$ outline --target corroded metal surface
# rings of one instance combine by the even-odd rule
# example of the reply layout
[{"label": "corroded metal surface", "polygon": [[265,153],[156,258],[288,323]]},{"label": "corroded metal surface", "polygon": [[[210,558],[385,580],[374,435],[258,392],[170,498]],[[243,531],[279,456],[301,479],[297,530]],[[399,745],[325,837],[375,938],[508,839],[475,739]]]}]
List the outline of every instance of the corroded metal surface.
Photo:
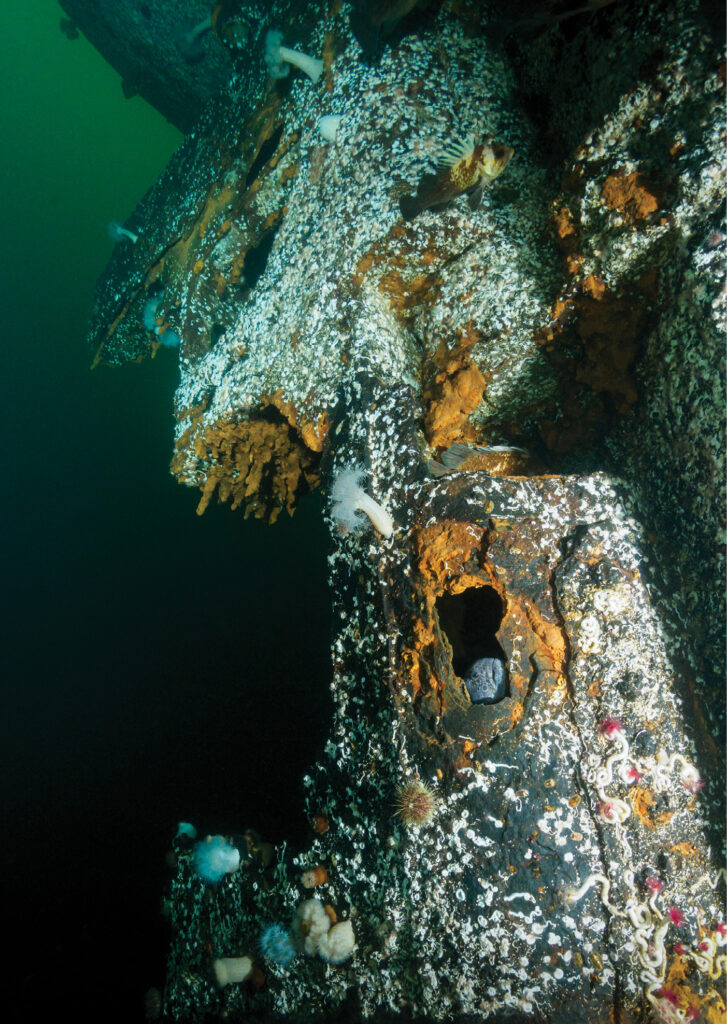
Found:
[{"label": "corroded metal surface", "polygon": [[[211,887],[194,875],[186,839],[179,839],[170,901],[174,934],[165,1012],[182,1021],[222,1012],[262,1021],[339,1014],[342,1020],[408,1011],[428,1019],[567,1021],[721,1020],[725,961],[724,876],[720,874],[723,697],[714,697],[721,674],[721,529],[723,361],[721,347],[723,230],[717,225],[723,194],[718,53],[694,7],[632,13],[625,4],[562,36],[557,28],[533,45],[533,67],[516,68],[496,39],[497,18],[473,19],[471,4],[433,5],[367,60],[351,30],[348,5],[333,5],[308,26],[307,49],[325,62],[316,84],[296,71],[285,88],[262,85],[248,112],[243,76],[234,76],[135,215],[140,241],[118,253],[99,289],[91,333],[96,358],[114,364],[155,352],[165,327],[181,338],[173,473],[201,491],[200,512],[216,498],[271,522],[307,490],[359,465],[369,496],[386,508],[381,534],[332,517],[333,673],[334,715],[325,754],[306,779],[306,810],[316,825],[307,848],[261,856],[259,844],[233,837],[249,854],[240,872]],[[404,223],[398,205],[456,136],[485,131],[516,153],[473,212],[464,200]],[[338,965],[301,953],[286,967],[262,956],[258,941],[267,923],[287,928],[306,894],[298,875],[323,866],[322,900],[355,929],[356,952]],[[559,67],[582,87],[569,120],[560,80],[548,99],[566,170],[553,171],[521,100]],[[429,469],[454,442],[525,447],[482,467],[475,459],[436,479]],[[506,682],[503,699],[473,704],[464,680],[482,658],[493,659]],[[612,74],[578,76],[579,56],[619,46],[630,30],[633,46]],[[214,983],[214,957],[252,956],[256,980],[220,990]],[[341,117],[334,142],[323,138],[318,122],[325,115]]]},{"label": "corroded metal surface", "polygon": [[288,26],[293,45],[303,44],[323,5],[307,0],[277,0],[263,4],[250,0],[224,0],[215,4],[207,0],[185,0],[179,3],[163,0],[62,0],[60,6],[121,77],[121,85],[127,99],[139,94],[182,131],[189,132],[213,97],[226,89],[232,73],[238,78],[238,96],[247,114],[257,99],[264,76],[262,57],[264,35],[270,25],[281,24]]},{"label": "corroded metal surface", "polygon": [[191,0],[173,5],[161,0],[127,0],[123,3],[94,0],[62,0],[61,6],[89,40],[119,73],[126,97],[140,95],[182,131],[190,131],[207,101],[226,83],[232,68],[231,58],[210,32],[199,38],[193,52],[187,55],[181,46],[181,37],[210,14],[211,4],[205,0]]},{"label": "corroded metal surface", "polygon": [[[705,801],[663,632],[640,570],[643,536],[605,477],[490,478],[484,473],[433,482],[425,477],[415,422],[405,414],[411,393],[360,380],[341,399],[335,459],[352,464],[365,452],[371,457],[371,490],[393,512],[396,528],[388,542],[373,532],[337,534],[329,563],[334,592],[333,691],[335,711],[325,756],[305,780],[307,814],[328,824],[302,851],[280,851],[274,867],[264,871],[253,863],[212,891],[194,876],[182,844],[172,890],[174,939],[167,1008],[178,1019],[192,1019],[204,1009],[249,1012],[251,1019],[348,1013],[354,1018],[407,1009],[431,1019],[497,1019],[498,1012],[519,1011],[526,1020],[627,1021],[673,1006],[718,1007],[720,983],[711,981],[724,942],[719,877],[709,851]],[[306,895],[298,873],[314,863],[327,866],[328,878],[317,894],[354,925],[357,945],[353,959],[337,968],[303,954],[285,968],[265,960],[266,988],[217,991],[209,976],[210,954],[199,941],[206,927],[212,956],[254,953],[264,924],[289,921]],[[438,596],[494,588],[503,605],[497,634],[509,669],[510,695],[492,707],[471,705],[453,671],[453,646],[441,629],[428,630]],[[432,818],[419,826],[395,814],[398,789],[417,778],[428,785],[435,801]],[[700,956],[700,943],[707,943],[709,965]]]}]

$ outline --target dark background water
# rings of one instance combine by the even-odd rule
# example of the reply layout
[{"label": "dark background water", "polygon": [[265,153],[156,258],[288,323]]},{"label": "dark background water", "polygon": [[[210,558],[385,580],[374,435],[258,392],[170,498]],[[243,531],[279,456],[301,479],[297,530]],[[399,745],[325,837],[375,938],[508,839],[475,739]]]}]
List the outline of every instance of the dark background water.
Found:
[{"label": "dark background water", "polygon": [[168,472],[173,426],[171,403],[177,377],[176,354],[165,352],[144,365],[90,372],[85,330],[93,287],[110,253],[106,221],[126,218],[182,138],[140,99],[124,100],[119,79],[82,37],[71,42],[58,31],[62,11],[53,0],[31,0],[0,8],[0,207],[2,330],[2,507],[0,616],[2,675],[0,758],[2,915],[11,954],[5,957],[2,1020],[142,1020],[144,990],[163,984],[168,927],[159,910],[166,876],[165,855],[179,819],[195,822],[202,834],[255,827],[270,840],[300,840],[305,830],[299,780],[324,743],[328,715],[329,627],[325,572],[326,535],[317,495],[304,500],[294,519],[269,527],[217,506],[196,517],[198,493],[178,486]]}]

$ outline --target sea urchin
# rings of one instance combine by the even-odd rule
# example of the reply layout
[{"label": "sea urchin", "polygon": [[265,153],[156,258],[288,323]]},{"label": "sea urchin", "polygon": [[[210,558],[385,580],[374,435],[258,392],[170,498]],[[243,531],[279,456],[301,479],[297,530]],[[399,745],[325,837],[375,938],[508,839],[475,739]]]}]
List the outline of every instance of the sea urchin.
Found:
[{"label": "sea urchin", "polygon": [[436,806],[436,800],[433,791],[423,782],[417,780],[406,783],[397,790],[395,802],[395,815],[401,818],[406,826],[420,826],[426,824],[432,819]]}]

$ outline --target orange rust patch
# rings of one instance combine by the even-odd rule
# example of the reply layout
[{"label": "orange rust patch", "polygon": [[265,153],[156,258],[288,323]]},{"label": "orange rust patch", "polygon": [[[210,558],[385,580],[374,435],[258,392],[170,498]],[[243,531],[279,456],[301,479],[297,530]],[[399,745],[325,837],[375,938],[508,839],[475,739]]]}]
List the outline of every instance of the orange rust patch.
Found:
[{"label": "orange rust patch", "polygon": [[600,300],[604,297],[606,290],[606,285],[604,281],[596,276],[592,274],[584,279],[583,284],[583,289],[596,300]]},{"label": "orange rust patch", "polygon": [[[417,695],[425,682],[438,689],[441,683],[432,676],[429,664],[420,655],[437,643],[437,631],[434,607],[437,598],[462,576],[466,563],[470,561],[481,543],[484,531],[482,527],[452,521],[440,523],[416,533],[415,546],[421,580],[421,594],[424,604],[412,627],[413,641],[412,646],[403,648],[401,659],[402,672],[411,685],[413,694]],[[484,579],[479,584],[486,584]]]},{"label": "orange rust patch", "polygon": [[370,250],[360,259],[353,276],[353,283],[354,287],[359,288],[367,274],[376,261],[376,248]]},{"label": "orange rust patch", "polygon": [[705,1015],[704,1019],[707,1024],[724,1024],[725,1018],[725,1004],[721,994],[714,989],[711,989],[703,999],[696,996],[694,1001]]},{"label": "orange rust patch", "polygon": [[446,447],[455,441],[476,441],[476,431],[467,418],[477,407],[482,399],[487,379],[471,359],[471,349],[479,338],[479,333],[469,324],[465,329],[456,345],[450,350],[442,341],[433,357],[433,374],[425,387],[423,396],[427,409],[425,417],[425,429],[428,442],[433,447]]},{"label": "orange rust patch", "polygon": [[700,855],[699,851],[695,845],[688,841],[684,841],[670,846],[670,850],[686,858],[693,859],[698,859]]},{"label": "orange rust patch", "polygon": [[634,813],[641,821],[644,826],[651,830],[668,823],[673,816],[672,812],[663,812],[654,816],[651,809],[655,803],[655,799],[651,791],[645,787],[637,787],[631,789],[628,794],[628,799],[632,806]]},{"label": "orange rust patch", "polygon": [[[562,691],[565,685],[566,646],[564,637],[547,602],[541,607],[537,587],[531,592],[517,585],[520,573],[512,574],[512,556],[532,571],[533,560],[528,553],[528,534],[514,534],[511,525],[499,526],[495,521],[487,528],[453,520],[443,520],[415,532],[413,541],[417,570],[413,579],[412,620],[399,662],[402,680],[410,684],[415,697],[429,701],[452,735],[463,733],[482,743],[518,725],[524,714],[524,702],[530,683],[533,663],[539,666],[541,685],[551,692]],[[490,709],[473,709],[452,664],[452,638],[443,632],[435,604],[441,595],[457,595],[482,586],[492,588],[502,601],[503,617],[497,635],[509,660],[510,693],[498,706]]]},{"label": "orange rust patch", "polygon": [[572,253],[578,243],[578,234],[573,215],[566,205],[556,209],[554,213],[554,221],[556,236],[561,247],[566,253]]},{"label": "orange rust patch", "polygon": [[246,518],[251,515],[274,523],[283,507],[291,514],[298,496],[318,483],[313,454],[300,444],[290,426],[285,423],[274,423],[262,420],[226,421],[197,431],[193,426],[178,440],[170,469],[182,483],[196,483],[185,466],[190,448],[203,465],[206,474],[197,513],[201,515],[215,495],[220,502],[230,501],[233,509],[244,505]]},{"label": "orange rust patch", "polygon": [[353,288],[360,288],[364,280],[373,269],[384,265],[384,272],[378,284],[381,291],[388,296],[392,309],[399,314],[417,305],[430,304],[436,300],[441,286],[441,277],[437,272],[421,273],[409,280],[396,270],[404,270],[411,264],[411,257],[415,252],[425,266],[430,266],[443,257],[437,251],[432,239],[423,244],[415,240],[411,233],[400,220],[390,228],[385,238],[379,240],[360,258],[352,277]]},{"label": "orange rust patch", "polygon": [[712,1024],[724,1024],[724,1003],[721,1007],[722,1015],[714,1019],[708,1012],[708,1003],[713,1003],[713,998],[716,994],[713,989],[705,995],[693,991],[689,984],[689,978],[694,970],[685,957],[675,955],[670,964],[664,982],[664,988],[674,993],[678,997],[680,1009],[685,1012],[692,1008],[699,1008],[701,1011],[696,1019],[703,1021],[708,1021]]},{"label": "orange rust patch", "polygon": [[[415,698],[441,717],[444,729],[454,736],[463,734],[479,745],[516,726],[522,721],[534,660],[540,666],[542,686],[554,691],[562,684],[566,658],[565,639],[555,621],[548,621],[548,609],[540,607],[532,595],[509,588],[509,571],[496,568],[508,543],[509,531],[494,524],[488,529],[452,520],[442,521],[413,533],[413,548],[417,570],[412,581],[414,587],[411,622],[400,662],[401,676],[411,687]],[[452,666],[452,639],[443,629],[435,605],[442,595],[457,595],[481,587],[490,587],[499,595],[504,615],[496,634],[509,660],[510,693],[503,702],[491,708],[473,707]],[[527,538],[519,535],[513,542],[521,560],[532,565],[525,551]],[[460,746],[446,755],[455,767],[463,753]],[[425,733],[423,740],[425,747],[429,740]]]},{"label": "orange rust patch", "polygon": [[653,188],[645,177],[637,172],[626,175],[609,175],[604,184],[602,193],[606,203],[610,208],[618,210],[627,221],[634,222],[645,219],[660,208]]},{"label": "orange rust patch", "polygon": [[400,314],[415,306],[433,303],[436,299],[442,282],[440,274],[421,274],[408,281],[396,270],[391,270],[379,280],[379,289],[388,296],[391,307],[395,312]]},{"label": "orange rust patch", "polygon": [[601,681],[598,679],[593,679],[589,684],[586,691],[587,694],[590,698],[595,699],[599,697],[601,692]]},{"label": "orange rust patch", "polygon": [[434,589],[438,583],[441,587],[435,597],[444,592],[444,582],[452,578],[461,576],[465,565],[480,546],[484,532],[484,527],[452,521],[424,528],[417,536],[417,544],[419,569],[426,582]]}]

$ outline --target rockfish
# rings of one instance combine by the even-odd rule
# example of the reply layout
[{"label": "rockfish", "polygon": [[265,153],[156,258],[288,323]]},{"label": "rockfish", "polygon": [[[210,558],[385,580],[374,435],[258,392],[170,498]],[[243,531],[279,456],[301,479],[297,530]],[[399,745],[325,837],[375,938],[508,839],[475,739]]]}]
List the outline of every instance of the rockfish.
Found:
[{"label": "rockfish", "polygon": [[441,157],[435,174],[425,173],[420,180],[416,194],[401,197],[399,205],[404,219],[411,220],[424,210],[442,207],[462,195],[467,195],[470,209],[476,209],[479,204],[484,187],[496,179],[504,170],[514,153],[513,148],[497,143],[490,136],[478,145],[471,135],[461,143],[452,145]]}]

